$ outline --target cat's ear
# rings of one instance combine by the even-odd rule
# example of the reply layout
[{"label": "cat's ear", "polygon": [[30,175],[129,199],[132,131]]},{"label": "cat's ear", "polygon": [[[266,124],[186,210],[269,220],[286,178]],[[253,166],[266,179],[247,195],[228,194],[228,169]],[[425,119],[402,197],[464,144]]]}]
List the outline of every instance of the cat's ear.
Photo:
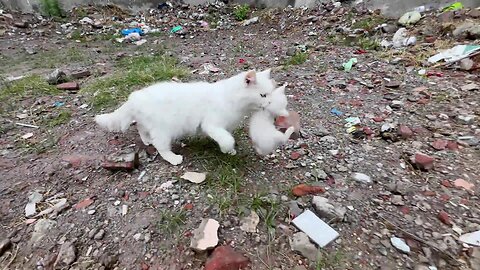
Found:
[{"label": "cat's ear", "polygon": [[256,83],[256,72],[253,70],[251,70],[247,72],[245,76],[245,82],[248,86],[249,85]]},{"label": "cat's ear", "polygon": [[261,72],[260,73],[264,76],[266,77],[264,78],[270,78],[271,74],[271,68],[268,69]]}]

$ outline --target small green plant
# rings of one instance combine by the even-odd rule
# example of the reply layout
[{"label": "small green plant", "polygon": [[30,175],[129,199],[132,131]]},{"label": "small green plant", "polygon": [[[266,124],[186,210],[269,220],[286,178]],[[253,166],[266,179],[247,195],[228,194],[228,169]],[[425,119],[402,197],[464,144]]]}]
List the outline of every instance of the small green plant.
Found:
[{"label": "small green plant", "polygon": [[62,17],[63,15],[64,14],[62,9],[61,8],[58,0],[41,0],[40,4],[41,6],[42,11],[45,16],[52,17]]},{"label": "small green plant", "polygon": [[163,210],[160,214],[159,226],[161,231],[165,234],[177,234],[180,230],[181,226],[185,224],[186,218],[186,211],[182,209],[169,209],[167,210]]},{"label": "small green plant", "polygon": [[336,251],[331,253],[329,253],[326,251],[322,251],[321,255],[319,257],[316,262],[315,267],[316,270],[327,270],[325,269],[338,270],[345,269],[345,258],[344,254],[340,251]]},{"label": "small green plant", "polygon": [[62,111],[56,115],[56,117],[48,121],[48,126],[50,127],[54,127],[59,126],[65,124],[70,120],[71,116],[71,112],[63,110],[64,111]]},{"label": "small green plant", "polygon": [[233,14],[236,20],[241,21],[242,21],[248,18],[250,12],[250,8],[249,5],[245,4],[243,5],[238,5],[234,7],[234,9]]},{"label": "small green plant", "polygon": [[256,194],[253,199],[251,203],[251,209],[257,212],[260,218],[263,222],[268,232],[270,238],[272,239],[275,237],[276,219],[280,212],[281,214],[281,206],[278,201],[274,200],[264,194]]},{"label": "small green plant", "polygon": [[292,56],[288,58],[285,64],[285,66],[298,65],[305,63],[308,58],[308,54],[309,53],[305,52],[298,51]]},{"label": "small green plant", "polygon": [[384,18],[377,16],[371,16],[359,20],[354,23],[353,22],[352,28],[357,29],[362,29],[366,31],[371,31],[377,26],[382,24],[386,21]]}]

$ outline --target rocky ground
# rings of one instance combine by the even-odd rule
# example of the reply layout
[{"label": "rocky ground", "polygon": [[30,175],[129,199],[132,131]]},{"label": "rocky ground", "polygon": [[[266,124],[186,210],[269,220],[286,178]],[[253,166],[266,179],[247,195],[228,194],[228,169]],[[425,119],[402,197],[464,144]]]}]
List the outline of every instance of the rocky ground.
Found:
[{"label": "rocky ground", "polygon": [[[397,19],[389,20],[359,6],[324,5],[316,9],[254,10],[217,4],[205,7],[163,6],[140,15],[133,15],[114,6],[77,8],[62,18],[50,19],[1,11],[0,16],[1,115],[0,252],[0,269],[235,269],[476,269],[480,269],[480,251],[477,234],[466,234],[480,230],[480,213],[478,209],[479,163],[479,55],[450,65],[429,64],[427,58],[458,44],[479,44],[479,10],[431,11],[424,13],[419,21],[410,22],[399,46],[385,48],[398,30]],[[188,138],[178,143],[175,150],[185,156],[182,166],[173,167],[157,156],[155,150],[142,144],[133,126],[126,134],[105,133],[94,124],[93,116],[102,111],[111,111],[132,91],[159,80],[218,80],[250,68],[260,69],[274,68],[272,75],[280,83],[288,82],[289,107],[300,114],[301,132],[274,154],[263,158],[255,155],[244,128],[240,127],[236,133],[238,155],[222,155],[213,141],[203,138]],[[339,237],[324,248],[318,248],[292,224],[292,219],[309,208],[339,233]],[[119,31],[143,23],[146,35],[124,41]],[[198,184],[181,178],[187,172],[206,173],[206,180]],[[356,58],[350,71],[343,67],[351,58]]]}]

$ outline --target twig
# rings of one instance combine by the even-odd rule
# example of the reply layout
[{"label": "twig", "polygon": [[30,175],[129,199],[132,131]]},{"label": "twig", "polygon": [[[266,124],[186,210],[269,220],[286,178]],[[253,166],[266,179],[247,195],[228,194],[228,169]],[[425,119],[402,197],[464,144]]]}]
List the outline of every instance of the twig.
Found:
[{"label": "twig", "polygon": [[259,253],[258,248],[256,252],[257,254],[257,256],[260,261],[266,268],[266,269],[270,269],[269,265],[262,259]]},{"label": "twig", "polygon": [[381,215],[377,216],[384,221],[390,224],[398,230],[409,237],[427,246],[439,253],[444,255],[454,262],[454,265],[457,266],[461,264],[453,255],[446,251],[443,251],[429,243],[425,240],[405,230],[398,226]]},{"label": "twig", "polygon": [[17,122],[16,125],[25,127],[34,128],[38,129],[39,127],[39,126],[27,124]]},{"label": "twig", "polygon": [[16,257],[18,252],[19,247],[17,246],[11,259],[3,269],[3,270],[7,270],[11,264],[12,264]]}]

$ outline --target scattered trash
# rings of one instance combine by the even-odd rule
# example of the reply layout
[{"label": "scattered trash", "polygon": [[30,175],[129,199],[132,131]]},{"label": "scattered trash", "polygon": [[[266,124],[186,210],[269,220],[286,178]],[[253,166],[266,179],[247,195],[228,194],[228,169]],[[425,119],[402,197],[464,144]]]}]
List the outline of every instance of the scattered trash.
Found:
[{"label": "scattered trash", "polygon": [[347,62],[345,64],[344,62],[342,66],[344,67],[344,71],[347,72],[351,71],[351,70],[353,66],[354,65],[358,62],[357,59],[358,58],[352,58]]},{"label": "scattered trash", "polygon": [[28,197],[28,202],[26,206],[25,207],[25,215],[26,217],[30,217],[36,214],[36,204],[41,202],[43,199],[43,195],[36,191],[33,191]]},{"label": "scattered trash", "polygon": [[461,88],[462,91],[469,91],[480,90],[480,85],[479,85],[475,83],[471,83],[469,84],[463,85]]},{"label": "scattered trash", "polygon": [[335,240],[340,235],[336,231],[323,221],[319,218],[312,212],[309,210],[307,210],[291,221],[293,224],[302,231],[307,234],[310,239],[321,247],[323,248],[331,242]]},{"label": "scattered trash", "polygon": [[368,175],[361,173],[353,173],[352,176],[352,178],[356,181],[361,183],[368,184],[372,182],[371,177],[368,176]]},{"label": "scattered trash", "polygon": [[416,41],[416,37],[414,36],[407,36],[407,29],[405,28],[401,28],[397,30],[392,39],[392,43],[391,43],[394,48],[398,48],[405,47],[412,45],[415,45]]},{"label": "scattered trash", "polygon": [[410,253],[410,247],[401,239],[397,237],[392,237],[390,240],[391,244],[397,249],[407,254]]},{"label": "scattered trash", "polygon": [[450,49],[446,50],[445,50],[429,58],[428,57],[428,62],[433,63],[435,63],[441,60],[445,60],[446,64],[450,64],[471,56],[476,53],[480,50],[480,45],[458,45]]},{"label": "scattered trash", "polygon": [[346,128],[348,133],[352,133],[356,131],[357,130],[357,126],[360,125],[361,121],[359,117],[350,117],[345,119],[346,123],[347,122],[345,125]]},{"label": "scattered trash", "polygon": [[467,244],[475,246],[480,246],[480,230],[473,232],[464,234],[459,237],[459,240],[464,243]]},{"label": "scattered trash", "polygon": [[206,174],[204,173],[191,172],[187,172],[181,176],[181,178],[191,182],[194,183],[199,184],[205,181],[206,179]]},{"label": "scattered trash", "polygon": [[258,215],[255,211],[251,210],[249,216],[245,217],[241,220],[241,224],[240,228],[241,230],[246,232],[255,233],[257,230],[257,226],[260,221],[260,219]]},{"label": "scattered trash", "polygon": [[54,203],[54,205],[42,211],[35,216],[35,218],[52,213],[58,214],[59,213],[64,209],[67,207],[67,199],[65,198],[61,198],[63,199],[54,199],[49,201],[49,203]]},{"label": "scattered trash", "polygon": [[340,111],[335,108],[332,108],[330,112],[335,115],[338,116],[340,116],[344,114],[344,113]]},{"label": "scattered trash", "polygon": [[258,22],[259,18],[260,17],[253,17],[253,18],[243,21],[242,24],[243,26],[247,26],[253,23],[254,23]]},{"label": "scattered trash", "polygon": [[401,16],[398,22],[399,24],[404,26],[411,25],[416,23],[421,19],[421,15],[420,12],[416,11],[411,11],[406,13],[402,16]]},{"label": "scattered trash", "polygon": [[60,107],[64,106],[65,103],[64,102],[56,101],[55,100],[54,107]]},{"label": "scattered trash", "polygon": [[213,248],[217,245],[219,241],[217,233],[219,228],[219,222],[213,219],[203,219],[201,223],[198,228],[193,231],[193,236],[191,239],[190,249],[191,248],[198,252],[205,251]]},{"label": "scattered trash", "polygon": [[136,33],[131,33],[124,37],[126,38],[122,39],[129,42],[134,42],[142,40],[142,38],[140,34]]},{"label": "scattered trash", "polygon": [[456,2],[446,7],[442,10],[444,12],[449,11],[453,11],[457,10],[462,9],[464,8],[463,4],[460,2]]},{"label": "scattered trash", "polygon": [[319,186],[313,186],[305,184],[300,184],[293,187],[292,192],[295,196],[299,197],[307,195],[314,195],[318,194],[326,192],[325,191],[325,189],[323,187]]},{"label": "scattered trash", "polygon": [[122,216],[126,216],[128,212],[128,206],[126,205],[122,205],[122,213],[121,211]]},{"label": "scattered trash", "polygon": [[91,18],[87,17],[82,18],[84,19],[79,20],[79,23],[83,25],[93,25],[94,23],[94,22]]},{"label": "scattered trash", "polygon": [[183,28],[182,26],[176,26],[172,28],[170,32],[170,33],[174,34],[172,33],[176,33],[184,29]]},{"label": "scattered trash", "polygon": [[203,71],[198,74],[206,74],[213,73],[217,73],[221,70],[214,65],[210,63],[206,63],[203,65],[204,71]]},{"label": "scattered trash", "polygon": [[246,62],[247,61],[243,58],[240,58],[238,62],[240,63],[238,64],[245,64]]},{"label": "scattered trash", "polygon": [[122,35],[126,37],[132,34],[144,35],[144,33],[142,29],[140,28],[133,28],[129,29],[123,29],[121,32]]},{"label": "scattered trash", "polygon": [[26,140],[27,139],[28,139],[34,136],[34,134],[32,133],[27,133],[23,135],[22,134],[21,138]]}]

